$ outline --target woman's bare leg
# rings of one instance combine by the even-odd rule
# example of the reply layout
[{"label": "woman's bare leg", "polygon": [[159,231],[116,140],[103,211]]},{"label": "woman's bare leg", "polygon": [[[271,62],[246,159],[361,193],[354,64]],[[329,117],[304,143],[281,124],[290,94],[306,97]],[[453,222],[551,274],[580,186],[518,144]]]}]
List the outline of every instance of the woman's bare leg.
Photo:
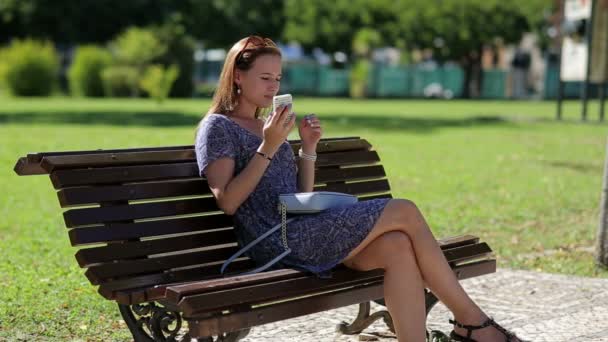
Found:
[{"label": "woman's bare leg", "polygon": [[[350,260],[363,250],[370,243],[383,234],[393,231],[400,231],[405,233],[411,240],[417,263],[424,282],[434,295],[452,311],[456,320],[466,325],[478,325],[487,318],[486,314],[477,306],[464,290],[447,262],[437,242],[420,211],[412,202],[407,200],[395,199],[388,203],[373,229],[363,242],[346,257],[344,262],[348,266]],[[482,329],[475,332],[473,336],[485,341],[494,341],[504,337],[495,329]],[[458,328],[456,332],[466,332]]]},{"label": "woman's bare leg", "polygon": [[345,265],[351,268],[363,271],[380,268],[385,269],[384,286],[384,296],[387,307],[392,317],[396,333],[399,341],[425,342],[426,312],[423,293],[424,285],[416,261],[412,243],[407,235],[398,231],[393,231],[381,235],[369,244]]}]

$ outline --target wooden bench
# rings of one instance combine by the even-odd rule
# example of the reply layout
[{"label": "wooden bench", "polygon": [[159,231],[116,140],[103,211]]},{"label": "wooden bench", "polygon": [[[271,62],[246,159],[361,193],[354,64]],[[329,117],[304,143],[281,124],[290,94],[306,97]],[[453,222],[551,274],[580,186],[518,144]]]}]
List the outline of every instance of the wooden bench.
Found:
[{"label": "wooden bench", "polygon": [[[393,329],[390,315],[384,310],[370,315],[370,301],[383,304],[383,270],[357,272],[338,265],[332,279],[319,279],[310,274],[290,269],[275,270],[247,276],[229,275],[223,277],[218,274],[221,263],[238,250],[230,216],[223,214],[217,206],[204,178],[199,177],[193,146],[40,153],[33,153],[19,159],[14,169],[18,175],[49,174],[61,205],[71,245],[81,247],[74,255],[80,267],[87,268],[85,275],[103,297],[117,302],[122,315],[136,341],[169,341],[179,338],[197,338],[201,341],[237,341],[248,334],[250,327],[359,303],[359,313],[353,323],[339,325],[339,331],[348,334],[357,334],[378,319],[382,319]],[[357,195],[362,201],[374,198],[391,198],[389,184],[377,153],[366,140],[355,137],[324,139],[319,143],[315,190],[338,191]],[[440,239],[441,248],[458,278],[463,279],[495,272],[496,262],[488,245],[474,236],[467,235]],[[235,273],[254,266],[251,260],[241,257],[229,267]],[[437,301],[431,292],[425,291],[428,313]],[[299,141],[290,141],[295,152],[299,147]],[[188,324],[187,335],[181,328],[184,321]]]}]

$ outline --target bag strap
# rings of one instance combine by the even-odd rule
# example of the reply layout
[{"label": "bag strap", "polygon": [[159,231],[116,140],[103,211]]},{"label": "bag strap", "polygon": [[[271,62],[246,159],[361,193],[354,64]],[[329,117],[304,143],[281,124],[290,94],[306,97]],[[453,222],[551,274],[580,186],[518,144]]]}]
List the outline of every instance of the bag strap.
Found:
[{"label": "bag strap", "polygon": [[272,260],[261,266],[252,270],[247,271],[240,274],[243,275],[257,273],[265,270],[279,261],[291,252],[291,249],[288,247],[286,237],[286,224],[296,219],[294,218],[286,219],[286,206],[282,203],[280,203],[281,217],[281,222],[254,240],[233,255],[223,263],[220,272],[223,275],[228,265],[237,258],[280,228],[282,229],[282,239],[285,251]]}]

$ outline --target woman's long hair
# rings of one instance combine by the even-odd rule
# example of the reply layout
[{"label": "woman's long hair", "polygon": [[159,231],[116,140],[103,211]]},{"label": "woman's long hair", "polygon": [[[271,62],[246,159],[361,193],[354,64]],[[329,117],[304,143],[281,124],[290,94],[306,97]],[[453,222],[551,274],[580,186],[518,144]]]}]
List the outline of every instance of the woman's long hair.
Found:
[{"label": "woman's long hair", "polygon": [[[237,86],[234,81],[235,69],[246,71],[250,69],[257,58],[263,55],[274,55],[281,56],[280,50],[272,40],[256,36],[250,36],[240,40],[232,46],[226,57],[220,77],[217,88],[214,93],[211,105],[207,114],[215,113],[222,114],[226,114],[232,111],[238,103],[238,99]],[[262,113],[262,108],[256,108],[255,117],[259,118]]]}]

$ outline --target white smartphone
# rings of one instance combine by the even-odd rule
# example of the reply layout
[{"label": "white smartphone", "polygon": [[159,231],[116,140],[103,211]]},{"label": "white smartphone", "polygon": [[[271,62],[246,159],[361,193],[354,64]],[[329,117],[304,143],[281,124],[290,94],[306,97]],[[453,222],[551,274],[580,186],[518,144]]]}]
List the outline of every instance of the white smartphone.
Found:
[{"label": "white smartphone", "polygon": [[[277,108],[280,108],[288,105],[292,105],[292,95],[290,94],[284,94],[282,95],[278,95],[273,97],[273,111],[274,113]],[[287,123],[291,120],[293,115],[294,115],[293,108],[290,108],[285,123]]]}]

